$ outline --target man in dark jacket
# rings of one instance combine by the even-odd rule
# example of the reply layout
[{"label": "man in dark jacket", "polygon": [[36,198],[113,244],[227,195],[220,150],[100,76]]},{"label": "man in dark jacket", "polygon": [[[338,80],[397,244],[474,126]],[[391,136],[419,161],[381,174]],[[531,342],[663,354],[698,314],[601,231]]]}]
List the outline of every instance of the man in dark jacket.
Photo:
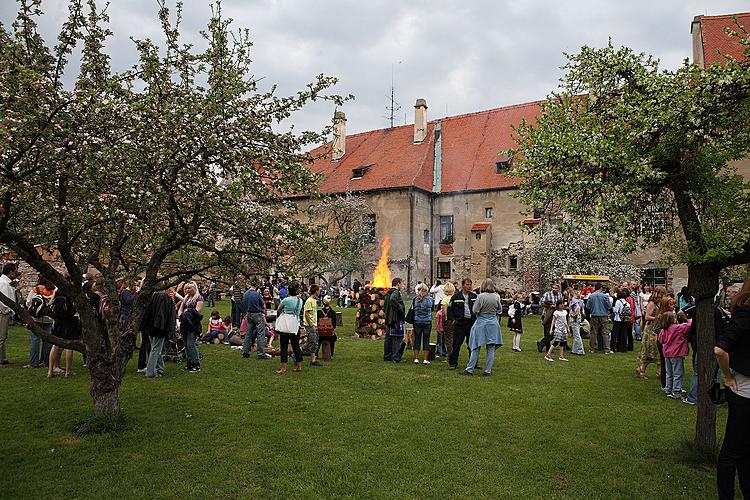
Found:
[{"label": "man in dark jacket", "polygon": [[476,317],[473,311],[473,306],[477,296],[472,290],[472,280],[465,277],[462,281],[462,289],[453,294],[448,309],[448,319],[452,320],[454,330],[453,349],[449,359],[449,369],[453,370],[457,368],[460,351],[463,342],[469,343],[469,334]]},{"label": "man in dark jacket", "polygon": [[176,318],[176,313],[173,300],[166,292],[158,291],[153,294],[141,320],[140,329],[143,336],[142,342],[145,342],[145,338],[149,338],[151,347],[145,377],[159,377],[165,372],[163,357],[165,338],[173,338],[175,334]]},{"label": "man in dark jacket", "polygon": [[386,324],[387,329],[384,344],[384,361],[400,362],[403,351],[402,347],[404,334],[403,321],[405,317],[405,306],[400,291],[402,284],[401,278],[394,278],[392,281],[392,288],[387,292],[384,305]]},{"label": "man in dark jacket", "polygon": [[720,500],[734,498],[735,475],[739,475],[739,483],[744,498],[750,498],[750,417],[750,278],[748,278],[732,304],[731,313],[731,320],[719,337],[714,348],[714,353],[723,374],[726,397],[728,407],[726,429],[722,446],[717,462],[717,485]]}]

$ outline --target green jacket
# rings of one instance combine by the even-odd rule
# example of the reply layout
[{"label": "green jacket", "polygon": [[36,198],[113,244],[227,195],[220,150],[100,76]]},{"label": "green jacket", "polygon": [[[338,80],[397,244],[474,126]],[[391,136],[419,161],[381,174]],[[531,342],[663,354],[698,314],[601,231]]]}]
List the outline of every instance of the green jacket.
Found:
[{"label": "green jacket", "polygon": [[398,328],[405,317],[405,307],[404,302],[399,290],[392,288],[386,294],[384,307],[385,309],[385,313],[386,325],[391,328]]}]

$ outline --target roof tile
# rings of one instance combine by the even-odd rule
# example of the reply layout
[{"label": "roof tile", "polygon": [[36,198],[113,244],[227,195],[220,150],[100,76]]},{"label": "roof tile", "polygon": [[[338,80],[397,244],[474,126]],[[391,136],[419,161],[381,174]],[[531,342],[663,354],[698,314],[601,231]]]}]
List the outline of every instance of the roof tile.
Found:
[{"label": "roof tile", "polygon": [[750,30],[750,13],[740,13],[738,14],[732,14],[716,16],[700,16],[703,50],[705,65],[709,66],[715,62],[722,64],[725,60],[722,54],[730,55],[739,61],[744,59],[743,47],[739,42],[739,38],[728,35],[724,30],[726,28],[737,30],[732,16],[737,16],[739,22]]}]

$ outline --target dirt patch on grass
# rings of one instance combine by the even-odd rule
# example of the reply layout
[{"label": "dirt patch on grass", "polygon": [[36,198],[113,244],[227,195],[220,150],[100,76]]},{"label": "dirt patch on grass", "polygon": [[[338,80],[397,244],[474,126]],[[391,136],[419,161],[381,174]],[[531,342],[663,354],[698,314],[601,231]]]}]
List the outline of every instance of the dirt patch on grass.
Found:
[{"label": "dirt patch on grass", "polygon": [[65,444],[69,445],[77,443],[79,440],[78,436],[72,435],[67,435],[62,438],[62,443]]}]

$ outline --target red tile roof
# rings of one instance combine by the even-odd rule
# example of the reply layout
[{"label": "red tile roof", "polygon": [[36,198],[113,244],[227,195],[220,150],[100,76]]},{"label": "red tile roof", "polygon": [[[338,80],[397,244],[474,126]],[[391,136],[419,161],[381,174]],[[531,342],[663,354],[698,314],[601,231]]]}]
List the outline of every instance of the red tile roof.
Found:
[{"label": "red tile roof", "polygon": [[705,66],[709,66],[715,62],[723,63],[725,60],[722,54],[730,55],[738,60],[744,60],[743,46],[738,42],[739,38],[730,36],[724,31],[725,27],[738,31],[733,19],[733,15],[737,17],[740,24],[744,25],[746,29],[750,29],[750,13],[740,13],[734,14],[715,16],[699,16],[701,25],[702,41]]},{"label": "red tile roof", "polygon": [[[413,125],[371,131],[346,136],[346,154],[336,162],[330,160],[330,143],[313,150],[310,154],[317,159],[311,165],[312,170],[324,175],[320,188],[322,192],[331,193],[414,187],[432,192],[433,177],[435,129],[436,121],[428,122],[426,139],[420,144],[413,144]],[[473,190],[501,189],[514,186],[518,181],[497,173],[497,162],[507,159],[499,155],[501,150],[514,146],[511,127],[520,123],[523,118],[533,122],[540,113],[539,101],[441,119],[442,165],[441,192],[459,192]],[[352,179],[352,170],[371,165],[361,179]]]},{"label": "red tile roof", "polygon": [[471,229],[472,233],[474,231],[484,231],[488,228],[489,228],[491,224],[487,223],[476,223],[472,225]]}]

